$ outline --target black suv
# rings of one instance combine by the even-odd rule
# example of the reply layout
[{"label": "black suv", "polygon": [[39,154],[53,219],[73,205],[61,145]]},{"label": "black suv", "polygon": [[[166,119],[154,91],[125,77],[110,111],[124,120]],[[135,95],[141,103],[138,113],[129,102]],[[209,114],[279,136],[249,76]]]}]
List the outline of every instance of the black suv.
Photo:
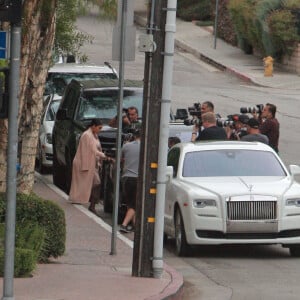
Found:
[{"label": "black suv", "polygon": [[[108,126],[108,122],[117,115],[118,95],[118,89],[119,79],[99,79],[101,80],[79,81],[73,79],[66,88],[59,108],[56,115],[56,119],[53,131],[53,180],[54,184],[68,193],[70,189],[72,170],[72,162],[75,155],[80,136],[87,127],[93,118],[100,118],[103,122],[104,126],[99,135],[102,147],[104,152],[109,152],[115,147],[116,133],[116,129]],[[142,112],[143,92],[143,81],[124,80],[123,104],[124,108],[135,106]]]}]

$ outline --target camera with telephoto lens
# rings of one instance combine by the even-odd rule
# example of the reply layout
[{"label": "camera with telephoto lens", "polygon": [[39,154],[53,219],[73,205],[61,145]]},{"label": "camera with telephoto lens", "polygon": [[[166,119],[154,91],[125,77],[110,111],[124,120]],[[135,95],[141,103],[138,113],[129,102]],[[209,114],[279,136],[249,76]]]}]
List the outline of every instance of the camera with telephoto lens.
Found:
[{"label": "camera with telephoto lens", "polygon": [[238,120],[238,114],[234,114],[232,115],[227,115],[227,118],[221,118],[221,116],[217,117],[216,121],[216,125],[220,127],[227,127],[234,128],[235,126],[235,124]]},{"label": "camera with telephoto lens", "polygon": [[229,119],[217,118],[216,121],[216,125],[219,127],[234,127],[235,121],[231,119]]},{"label": "camera with telephoto lens", "polygon": [[264,106],[263,104],[257,104],[256,106],[252,107],[241,107],[240,110],[241,113],[256,113],[261,114],[263,110]]},{"label": "camera with telephoto lens", "polygon": [[194,103],[192,107],[188,107],[188,111],[189,113],[192,117],[192,119],[186,119],[184,120],[184,124],[188,126],[193,125],[202,126],[201,113],[201,104],[199,103]]}]

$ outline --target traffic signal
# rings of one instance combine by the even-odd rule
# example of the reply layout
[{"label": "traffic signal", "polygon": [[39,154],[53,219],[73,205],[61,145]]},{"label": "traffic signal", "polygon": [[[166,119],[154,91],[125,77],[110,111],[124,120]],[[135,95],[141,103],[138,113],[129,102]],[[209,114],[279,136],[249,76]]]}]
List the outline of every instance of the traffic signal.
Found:
[{"label": "traffic signal", "polygon": [[8,91],[9,87],[9,69],[7,68],[0,68],[0,119],[3,119],[8,118],[8,105],[9,95]]},{"label": "traffic signal", "polygon": [[22,4],[22,0],[0,0],[0,20],[1,22],[5,21],[6,22],[10,22],[15,24],[20,22],[21,20],[21,14]]}]

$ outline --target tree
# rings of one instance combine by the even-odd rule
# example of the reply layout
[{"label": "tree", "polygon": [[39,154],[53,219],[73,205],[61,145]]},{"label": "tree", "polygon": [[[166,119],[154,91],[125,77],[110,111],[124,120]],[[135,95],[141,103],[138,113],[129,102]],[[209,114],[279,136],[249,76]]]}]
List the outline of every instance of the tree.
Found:
[{"label": "tree", "polygon": [[[67,39],[63,32],[77,34],[74,25],[76,18],[76,8],[80,3],[95,2],[94,4],[100,6],[104,4],[115,3],[115,0],[105,0],[101,1],[91,0],[23,0],[23,7],[22,33],[21,50],[20,84],[19,99],[19,115],[18,119],[19,135],[18,157],[21,168],[17,179],[18,192],[27,193],[31,193],[34,182],[34,171],[36,150],[38,139],[40,120],[43,107],[43,93],[48,70],[51,65],[54,45],[59,45],[60,49],[66,46],[61,40]],[[7,150],[8,139],[7,138],[8,120],[0,120],[0,191],[4,192],[6,188]],[[66,21],[67,27],[57,24],[57,20]],[[55,42],[55,35],[56,25],[60,34]],[[73,47],[78,46],[73,43]],[[64,19],[69,18],[68,22]],[[81,37],[78,41],[82,42]]]},{"label": "tree", "polygon": [[[18,125],[19,123],[19,158],[22,168],[18,177],[18,190],[23,192],[28,193],[32,190],[34,179],[34,171],[35,157],[41,113],[43,106],[42,98],[44,89],[44,85],[51,60],[52,47],[54,42],[55,22],[56,0],[25,0],[23,3],[23,9],[21,59],[20,75],[19,110]],[[1,129],[0,134],[0,191],[6,191],[6,164],[7,134],[8,120],[0,120],[0,125]]]}]

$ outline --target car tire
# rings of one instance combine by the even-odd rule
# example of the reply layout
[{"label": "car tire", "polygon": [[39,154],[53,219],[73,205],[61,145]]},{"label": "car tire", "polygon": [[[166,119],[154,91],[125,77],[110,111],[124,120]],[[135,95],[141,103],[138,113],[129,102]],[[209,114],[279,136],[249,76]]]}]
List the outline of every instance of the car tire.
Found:
[{"label": "car tire", "polygon": [[180,208],[176,209],[175,218],[175,238],[176,254],[179,256],[188,256],[190,248],[186,240],[186,236],[184,226],[182,215],[180,209],[178,209]]},{"label": "car tire", "polygon": [[290,255],[293,257],[300,257],[300,245],[292,245],[294,246],[289,246]]}]

